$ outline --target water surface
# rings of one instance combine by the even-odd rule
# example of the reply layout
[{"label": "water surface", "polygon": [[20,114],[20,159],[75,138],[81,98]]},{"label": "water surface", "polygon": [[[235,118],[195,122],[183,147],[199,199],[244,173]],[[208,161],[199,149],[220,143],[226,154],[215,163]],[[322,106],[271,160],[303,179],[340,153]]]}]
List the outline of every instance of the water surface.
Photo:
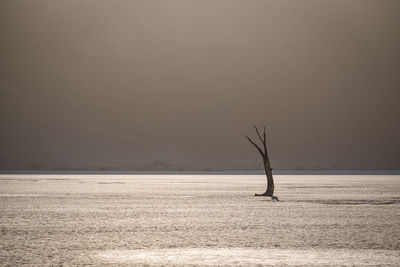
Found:
[{"label": "water surface", "polygon": [[0,261],[5,265],[42,264],[149,265],[278,265],[338,265],[398,265],[400,245],[400,176],[392,175],[276,175],[276,193],[281,201],[277,202],[261,197],[253,197],[254,193],[262,193],[265,188],[265,176],[253,174],[204,175],[190,174],[180,175],[110,174],[106,175],[74,174],[1,174],[0,179],[1,248]]}]

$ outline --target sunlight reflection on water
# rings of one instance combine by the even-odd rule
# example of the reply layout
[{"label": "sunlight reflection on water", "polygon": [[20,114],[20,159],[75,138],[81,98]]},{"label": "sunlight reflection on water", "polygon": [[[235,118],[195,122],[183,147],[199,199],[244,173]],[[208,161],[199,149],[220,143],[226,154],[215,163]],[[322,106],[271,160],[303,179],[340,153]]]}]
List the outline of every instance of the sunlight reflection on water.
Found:
[{"label": "sunlight reflection on water", "polygon": [[190,264],[203,265],[320,265],[338,265],[342,266],[365,265],[391,265],[400,262],[400,253],[395,251],[383,250],[335,250],[337,249],[315,250],[283,249],[256,249],[234,248],[218,248],[214,249],[208,248],[189,248],[187,249],[129,250],[118,250],[104,251],[97,254],[98,257],[105,261],[115,263],[150,264],[150,265],[167,264],[171,264],[186,265]]}]

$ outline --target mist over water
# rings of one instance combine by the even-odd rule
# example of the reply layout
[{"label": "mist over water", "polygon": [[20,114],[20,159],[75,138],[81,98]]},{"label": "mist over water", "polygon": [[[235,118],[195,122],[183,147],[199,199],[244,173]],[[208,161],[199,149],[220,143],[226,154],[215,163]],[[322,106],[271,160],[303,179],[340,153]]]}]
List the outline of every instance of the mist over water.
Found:
[{"label": "mist over water", "polygon": [[238,0],[202,1],[171,0],[163,1],[145,0],[31,1],[0,1],[0,124],[0,170],[262,170],[256,154],[243,138],[242,134],[251,134],[253,123],[268,126],[268,137],[273,168],[281,170],[305,169],[362,170],[399,170],[400,147],[399,104],[400,37],[398,33],[400,1],[387,0],[384,4],[375,0],[301,1]]}]

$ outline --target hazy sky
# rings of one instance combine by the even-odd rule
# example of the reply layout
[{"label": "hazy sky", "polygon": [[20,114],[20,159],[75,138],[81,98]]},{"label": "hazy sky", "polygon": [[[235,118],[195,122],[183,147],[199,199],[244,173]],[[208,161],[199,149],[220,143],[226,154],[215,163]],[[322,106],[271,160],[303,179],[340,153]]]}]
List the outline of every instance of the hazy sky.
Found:
[{"label": "hazy sky", "polygon": [[165,162],[187,169],[250,169],[259,167],[261,163],[256,151],[243,139],[243,134],[253,135],[252,124],[267,124],[272,163],[276,169],[311,168],[366,169],[400,169],[400,106],[400,0],[275,1],[261,0],[192,0],[127,1],[83,0],[36,1],[2,0],[0,6],[0,169],[62,168],[89,169],[109,168],[142,169],[163,168]]}]

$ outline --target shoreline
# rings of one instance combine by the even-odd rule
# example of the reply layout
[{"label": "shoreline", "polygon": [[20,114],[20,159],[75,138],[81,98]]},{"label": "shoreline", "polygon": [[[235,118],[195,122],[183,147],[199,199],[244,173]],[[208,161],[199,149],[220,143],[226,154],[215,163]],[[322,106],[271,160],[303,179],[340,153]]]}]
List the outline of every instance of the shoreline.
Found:
[{"label": "shoreline", "polygon": [[[72,174],[103,175],[101,174],[108,175],[112,174],[115,175],[265,175],[264,171],[116,171],[112,170],[108,171],[94,171],[90,170],[86,171],[82,170],[60,170],[62,171],[54,170],[42,171],[30,170],[18,171],[0,171],[0,175],[9,174],[60,174],[58,175],[67,174]],[[400,171],[351,171],[347,170],[339,171],[321,171],[274,171],[273,174],[276,175],[400,175]]]}]

